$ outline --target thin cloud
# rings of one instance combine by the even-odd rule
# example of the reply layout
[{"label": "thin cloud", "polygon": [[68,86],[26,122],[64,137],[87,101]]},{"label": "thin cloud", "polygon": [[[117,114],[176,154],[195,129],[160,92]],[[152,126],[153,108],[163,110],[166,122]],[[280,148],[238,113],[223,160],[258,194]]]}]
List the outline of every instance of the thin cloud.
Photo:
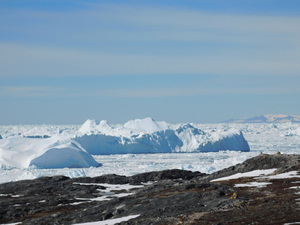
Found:
[{"label": "thin cloud", "polygon": [[[165,8],[160,9],[111,5],[95,4],[94,8],[68,12],[20,11],[16,14],[8,10],[4,12],[3,17],[8,18],[4,21],[18,21],[17,23],[9,22],[2,22],[3,31],[15,36],[16,41],[0,41],[0,66],[2,70],[0,77],[15,76],[92,76],[134,74],[197,74],[240,75],[290,75],[294,76],[300,73],[299,61],[300,41],[300,17],[290,16],[232,15],[198,11],[194,10]],[[16,34],[22,33],[25,38],[19,41]],[[17,16],[20,20],[9,20],[13,16]],[[31,23],[19,23],[23,20]]]},{"label": "thin cloud", "polygon": [[7,86],[3,87],[0,87],[0,96],[11,97],[45,97],[62,96],[62,94],[66,93],[66,89],[65,88],[61,88],[45,86]]},{"label": "thin cloud", "polygon": [[136,87],[120,88],[116,89],[112,88],[108,89],[100,89],[92,88],[94,89],[74,88],[66,87],[62,88],[47,86],[12,86],[0,87],[0,97],[18,97],[16,98],[25,97],[35,98],[44,97],[55,97],[59,98],[64,97],[103,97],[132,98],[146,98],[169,97],[183,97],[209,95],[239,94],[264,95],[291,94],[299,94],[299,89],[295,84],[294,86],[280,87],[276,85],[271,86],[259,85],[261,86],[254,85],[246,87],[236,87],[222,86],[210,84],[207,88],[205,85],[199,85],[199,87],[177,87],[163,87],[159,88],[153,87],[142,88]]},{"label": "thin cloud", "polygon": [[101,53],[97,54],[92,52],[77,50],[57,48],[58,49],[24,45],[8,44],[0,44],[0,52],[4,52],[9,53],[0,55],[0,66],[2,70],[1,76],[7,77],[12,76],[92,76],[134,74],[203,74],[230,75],[260,75],[295,75],[299,74],[300,70],[297,58],[299,52],[291,51],[286,51],[266,56],[247,55],[247,51],[243,56],[243,50],[236,50],[236,54],[228,52],[220,52],[216,51],[216,55],[208,55],[199,53],[197,56],[185,56],[177,55],[171,56],[139,54],[109,54]]}]

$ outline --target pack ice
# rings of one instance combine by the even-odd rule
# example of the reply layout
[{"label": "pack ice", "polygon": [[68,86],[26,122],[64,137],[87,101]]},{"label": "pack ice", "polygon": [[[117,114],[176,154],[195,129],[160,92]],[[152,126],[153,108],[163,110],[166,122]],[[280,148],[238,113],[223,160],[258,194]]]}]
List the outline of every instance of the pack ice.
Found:
[{"label": "pack ice", "polygon": [[174,125],[163,122],[157,122],[150,118],[132,120],[122,125],[112,125],[107,123],[107,121],[87,120],[77,131],[59,132],[38,133],[35,127],[34,135],[30,135],[30,131],[25,129],[23,132],[9,135],[0,140],[0,165],[22,168],[26,168],[30,167],[42,169],[49,168],[97,167],[101,165],[94,159],[92,155],[124,154],[129,153],[135,154],[144,153],[168,153],[191,152],[214,152],[222,150],[250,151],[249,146],[242,133],[238,130],[213,129],[206,131],[201,130],[192,124],[184,124]]}]

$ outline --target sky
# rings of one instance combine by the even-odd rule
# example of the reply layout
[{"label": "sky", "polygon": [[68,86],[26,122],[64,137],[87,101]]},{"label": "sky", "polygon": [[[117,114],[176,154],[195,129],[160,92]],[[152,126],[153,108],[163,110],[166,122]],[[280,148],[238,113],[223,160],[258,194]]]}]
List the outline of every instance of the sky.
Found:
[{"label": "sky", "polygon": [[106,120],[111,123],[123,123],[132,119],[151,117],[158,121],[165,121],[171,123],[191,122],[198,123],[214,123],[235,118],[246,118],[266,114],[277,114],[300,115],[300,0],[294,0],[143,0],[19,0],[0,0],[0,125],[29,124],[82,124],[88,119]]}]

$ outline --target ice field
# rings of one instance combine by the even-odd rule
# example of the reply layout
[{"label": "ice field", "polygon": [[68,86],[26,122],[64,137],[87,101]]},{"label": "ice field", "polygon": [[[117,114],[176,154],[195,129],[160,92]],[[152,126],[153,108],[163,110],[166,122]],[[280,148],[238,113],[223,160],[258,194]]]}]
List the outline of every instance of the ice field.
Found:
[{"label": "ice field", "polygon": [[[131,175],[148,171],[171,169],[183,169],[207,173],[211,173],[241,162],[262,152],[270,154],[274,154],[279,151],[283,153],[300,154],[300,123],[280,123],[276,124],[270,123],[260,123],[258,124],[191,124],[197,128],[206,131],[229,130],[233,129],[240,130],[250,146],[250,151],[246,152],[238,151],[218,151],[214,152],[184,153],[166,153],[144,154],[133,154],[93,155],[94,159],[103,165],[100,167],[78,168],[46,169],[22,168],[7,166],[2,163],[0,166],[0,183],[11,181],[36,178],[41,176],[64,175],[71,177],[86,176],[96,176],[113,173],[123,175]],[[0,126],[0,134],[3,138],[0,142],[2,142],[9,137],[16,135],[30,136],[34,139],[39,136],[51,136],[59,134],[63,134],[67,136],[73,135],[79,130],[81,126],[75,125],[61,126],[63,125],[41,125],[35,126]],[[0,155],[0,158],[5,156]]]}]

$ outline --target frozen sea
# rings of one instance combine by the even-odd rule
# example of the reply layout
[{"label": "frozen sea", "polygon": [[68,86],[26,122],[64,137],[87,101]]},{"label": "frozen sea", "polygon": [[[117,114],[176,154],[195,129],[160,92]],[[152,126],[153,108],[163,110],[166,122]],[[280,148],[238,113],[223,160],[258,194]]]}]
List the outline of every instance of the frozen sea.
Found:
[{"label": "frozen sea", "polygon": [[[88,176],[96,176],[113,173],[123,175],[131,175],[144,172],[171,169],[182,169],[207,173],[211,173],[216,171],[242,162],[261,153],[274,154],[278,152],[293,154],[300,154],[300,123],[289,123],[271,124],[262,123],[258,124],[193,124],[194,126],[204,130],[210,129],[229,128],[233,128],[241,130],[250,147],[250,152],[229,151],[225,151],[206,153],[179,153],[157,154],[136,154],[108,155],[94,156],[97,161],[104,166],[96,168],[62,169],[22,169],[0,166],[0,183],[26,179],[32,179],[43,176],[63,175],[71,177]],[[8,137],[12,135],[24,134],[28,131],[36,130],[36,133],[48,134],[50,136],[57,133],[63,133],[71,136],[81,126],[73,125],[29,125],[27,126],[0,126],[0,135],[4,138]]]}]

